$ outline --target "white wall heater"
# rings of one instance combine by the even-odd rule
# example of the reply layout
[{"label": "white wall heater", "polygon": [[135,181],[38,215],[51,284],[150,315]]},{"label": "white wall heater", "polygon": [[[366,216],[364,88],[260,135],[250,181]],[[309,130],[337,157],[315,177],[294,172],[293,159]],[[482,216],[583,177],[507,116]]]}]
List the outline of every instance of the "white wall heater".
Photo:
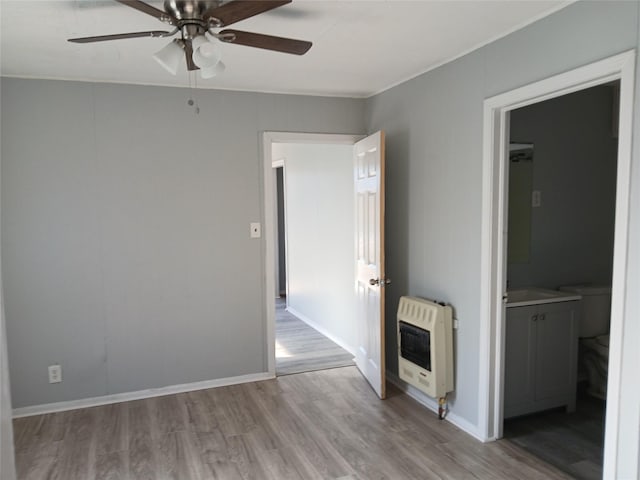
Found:
[{"label": "white wall heater", "polygon": [[419,298],[403,296],[400,300],[397,315],[399,370],[400,378],[432,397],[437,398],[445,397],[447,393],[453,391],[453,352],[452,329],[452,307]]}]

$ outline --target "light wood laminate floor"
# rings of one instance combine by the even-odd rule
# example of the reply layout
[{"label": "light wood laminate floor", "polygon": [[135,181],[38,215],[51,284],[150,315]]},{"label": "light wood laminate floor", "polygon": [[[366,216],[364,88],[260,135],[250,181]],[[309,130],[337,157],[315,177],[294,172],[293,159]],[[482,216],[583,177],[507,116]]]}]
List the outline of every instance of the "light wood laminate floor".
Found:
[{"label": "light wood laminate floor", "polygon": [[568,477],[537,459],[509,441],[482,444],[393,388],[388,389],[391,398],[380,401],[354,366],[281,377],[276,379],[65,412],[14,419],[19,480],[161,479],[190,480],[219,479],[456,479],[559,479]]},{"label": "light wood laminate floor", "polygon": [[286,303],[284,298],[276,299],[276,374],[281,375],[354,365],[353,355],[286,310]]},{"label": "light wood laminate floor", "polygon": [[602,478],[605,410],[605,402],[582,393],[577,399],[575,412],[567,413],[561,408],[509,420],[504,423],[504,437],[515,443],[580,480],[597,480]]}]

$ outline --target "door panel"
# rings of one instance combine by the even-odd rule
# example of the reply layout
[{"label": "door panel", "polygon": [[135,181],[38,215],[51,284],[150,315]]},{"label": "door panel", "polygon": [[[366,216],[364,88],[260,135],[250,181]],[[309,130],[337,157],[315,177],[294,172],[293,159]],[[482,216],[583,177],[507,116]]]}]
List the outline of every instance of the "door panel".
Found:
[{"label": "door panel", "polygon": [[534,397],[533,387],[534,383],[532,377],[534,369],[535,355],[533,348],[534,344],[535,329],[536,307],[524,306],[526,307],[516,307],[507,309],[506,320],[505,363],[504,398],[504,418],[512,417],[512,412],[525,405],[533,403]]},{"label": "door panel", "polygon": [[381,399],[385,397],[384,300],[385,271],[384,266],[384,132],[378,132],[354,144],[354,183],[356,199],[356,218],[355,227],[357,315],[358,329],[358,348],[356,354],[356,364]]},{"label": "door panel", "polygon": [[544,305],[544,309],[540,308],[537,327],[537,349],[535,389],[536,393],[536,400],[565,395],[569,395],[568,388],[575,388],[575,379],[573,379],[574,364],[576,356],[574,344],[577,337],[574,302],[563,302],[554,304]]}]

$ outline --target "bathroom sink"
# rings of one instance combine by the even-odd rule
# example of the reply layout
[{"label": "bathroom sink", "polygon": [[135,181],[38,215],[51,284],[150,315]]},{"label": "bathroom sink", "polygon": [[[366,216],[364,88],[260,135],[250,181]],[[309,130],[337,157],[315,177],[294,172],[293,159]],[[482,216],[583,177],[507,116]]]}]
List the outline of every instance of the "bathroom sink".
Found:
[{"label": "bathroom sink", "polygon": [[528,287],[526,288],[511,290],[507,292],[506,308],[513,307],[533,305],[549,303],[580,300],[581,296],[573,293],[560,291],[551,290],[533,287]]}]

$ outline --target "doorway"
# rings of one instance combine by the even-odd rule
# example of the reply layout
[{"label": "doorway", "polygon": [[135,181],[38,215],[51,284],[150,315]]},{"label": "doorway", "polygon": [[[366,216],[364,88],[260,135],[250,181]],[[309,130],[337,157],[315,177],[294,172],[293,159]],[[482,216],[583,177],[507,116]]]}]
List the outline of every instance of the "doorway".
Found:
[{"label": "doorway", "polygon": [[[385,153],[384,132],[378,131],[368,136],[267,132],[263,133],[265,248],[265,306],[268,373],[275,375],[275,305],[274,284],[275,214],[273,159],[288,154],[276,149],[276,145],[284,145],[295,150],[304,150],[310,144],[317,144],[323,150],[338,149],[349,153],[349,158],[339,162],[339,169],[347,173],[335,177],[334,183],[326,183],[327,163],[317,162],[314,170],[309,171],[310,165],[303,158],[316,155],[316,150],[306,152],[302,157],[303,189],[314,194],[304,196],[300,202],[292,200],[290,186],[296,183],[284,181],[287,192],[286,215],[291,220],[293,210],[300,207],[299,235],[309,237],[309,232],[315,233],[308,242],[317,246],[298,256],[299,262],[294,262],[291,222],[287,221],[287,309],[293,313],[294,294],[303,303],[313,303],[312,293],[321,294],[314,302],[322,308],[343,303],[342,319],[329,315],[322,315],[317,319],[302,319],[312,327],[321,320],[332,325],[326,332],[343,332],[338,335],[354,358],[355,364],[380,399],[384,399],[386,382],[384,363],[385,347],[384,286],[391,282],[385,275],[384,252],[384,201]],[[323,218],[319,207],[321,203],[334,204],[334,216]],[[294,288],[294,273],[296,269],[302,272],[307,281]],[[337,261],[333,254],[349,252],[349,262],[344,258]],[[333,284],[338,285],[331,297],[325,294]],[[285,167],[285,179],[291,178],[293,169]],[[337,239],[336,247],[332,250],[326,247]],[[324,162],[333,161],[333,154],[324,157]],[[348,224],[341,225],[340,219],[350,218]],[[347,192],[344,196],[337,195],[338,191]],[[310,202],[314,208],[303,208]]]},{"label": "doorway", "polygon": [[277,228],[276,234],[277,282],[279,286],[276,292],[276,376],[354,365],[353,347],[355,326],[353,317],[354,299],[352,291],[353,279],[353,208],[348,208],[353,201],[352,146],[340,145],[284,142],[272,144],[275,185]]},{"label": "doorway", "polygon": [[507,296],[505,329],[504,408],[504,437],[578,479],[601,478],[603,453],[615,208],[619,80],[512,110],[509,116],[510,147],[508,165],[507,229]]},{"label": "doorway", "polygon": [[484,111],[484,152],[481,305],[482,334],[480,341],[481,351],[480,380],[481,390],[479,406],[480,428],[487,441],[503,437],[503,409],[505,346],[505,312],[507,263],[506,258],[507,192],[509,137],[509,115],[513,110],[591,87],[620,80],[620,101],[614,232],[610,343],[605,431],[603,477],[615,479],[618,469],[616,453],[619,447],[619,438],[635,438],[636,432],[629,431],[620,415],[620,394],[622,390],[623,364],[632,361],[634,352],[624,347],[623,334],[628,293],[626,282],[629,253],[629,213],[631,154],[635,60],[635,52],[630,51],[485,100]]},{"label": "doorway", "polygon": [[273,283],[274,303],[267,313],[273,315],[274,375],[282,375],[352,365],[355,352],[355,326],[353,316],[355,301],[353,290],[353,208],[348,207],[353,204],[353,136],[333,135],[287,134],[282,133],[264,146],[272,160],[270,172],[265,172],[273,182],[270,188],[273,194],[273,235],[268,232],[269,222],[265,223],[266,240],[274,240],[268,250],[274,254]]}]

